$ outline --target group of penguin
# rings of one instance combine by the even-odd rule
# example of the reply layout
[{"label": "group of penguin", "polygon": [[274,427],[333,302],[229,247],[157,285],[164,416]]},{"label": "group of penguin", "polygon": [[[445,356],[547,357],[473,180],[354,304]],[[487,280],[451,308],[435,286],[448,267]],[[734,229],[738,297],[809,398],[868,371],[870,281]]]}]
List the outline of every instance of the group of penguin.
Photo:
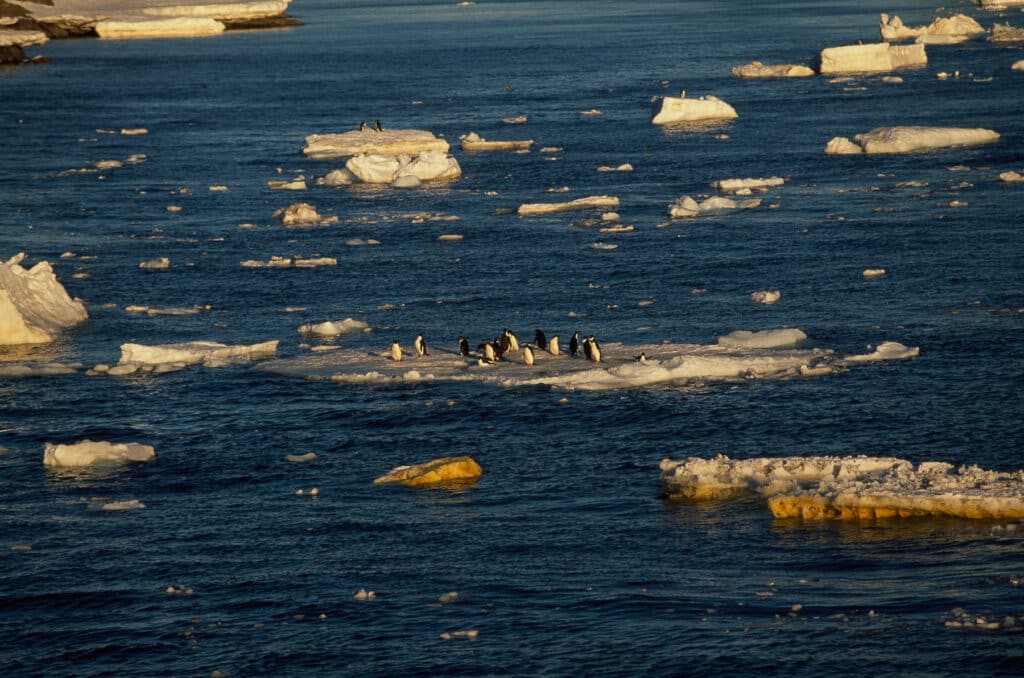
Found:
[{"label": "group of penguin", "polygon": [[[542,330],[536,329],[533,343],[520,346],[517,336],[510,330],[505,328],[500,336],[489,342],[484,342],[478,345],[474,354],[478,359],[479,365],[493,365],[522,350],[524,365],[534,366],[536,350],[546,350],[552,357],[561,355],[558,335],[547,338]],[[575,331],[570,340],[569,347],[570,354],[575,357],[581,349],[587,359],[597,363],[601,362],[602,354],[601,347],[593,335],[580,339],[580,331]],[[427,347],[423,334],[418,334],[414,342],[414,349],[417,357],[427,356]],[[471,355],[469,342],[463,335],[458,338],[458,353],[466,358]],[[396,362],[401,361],[405,355],[397,339],[391,345],[391,357]]]},{"label": "group of penguin", "polygon": [[[382,125],[379,120],[375,120],[374,129],[377,133],[383,131]],[[359,128],[361,132],[367,130],[367,125],[365,121],[361,121]]]}]

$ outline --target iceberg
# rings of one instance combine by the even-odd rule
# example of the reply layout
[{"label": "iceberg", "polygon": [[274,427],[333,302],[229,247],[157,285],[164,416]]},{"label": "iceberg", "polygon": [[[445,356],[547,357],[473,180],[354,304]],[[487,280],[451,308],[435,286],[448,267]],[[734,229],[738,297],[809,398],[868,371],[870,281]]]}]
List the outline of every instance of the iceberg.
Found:
[{"label": "iceberg", "polygon": [[723,454],[710,459],[694,457],[681,461],[665,459],[659,464],[665,496],[672,500],[700,502],[753,494],[763,496],[775,517],[811,520],[838,519],[846,520],[941,516],[975,519],[1024,519],[1024,471],[1005,473],[985,470],[975,466],[955,467],[945,462],[923,462],[916,465],[900,458],[856,456],[852,457],[826,456],[766,458],[734,460]]},{"label": "iceberg", "polygon": [[734,77],[745,78],[767,78],[790,77],[806,77],[815,75],[815,71],[807,66],[793,64],[765,65],[758,60],[745,65],[734,67],[732,73]]},{"label": "iceberg", "polygon": [[534,144],[533,140],[495,141],[489,141],[481,137],[473,131],[460,137],[462,150],[469,152],[482,151],[511,150],[527,150]]},{"label": "iceberg", "polygon": [[156,456],[152,446],[135,443],[113,443],[86,439],[76,443],[64,444],[45,443],[43,465],[57,467],[77,467],[105,463],[119,463],[127,461],[147,462]]},{"label": "iceberg", "polygon": [[385,129],[379,132],[371,129],[361,131],[355,130],[338,134],[315,134],[306,137],[303,152],[306,157],[316,160],[341,158],[359,155],[414,156],[427,151],[435,151],[446,155],[450,145],[444,140],[436,137],[428,131],[405,129]]},{"label": "iceberg", "polygon": [[821,65],[820,69],[821,75],[869,72],[886,72],[901,68],[927,65],[927,58],[924,45],[918,44],[901,46],[884,43],[874,43],[859,45],[849,45],[823,49],[820,56]]},{"label": "iceberg", "polygon": [[5,262],[0,262],[0,345],[50,343],[60,331],[73,327],[85,321],[88,315],[82,302],[71,298],[56,277],[50,264],[44,261],[27,270],[20,265],[27,255],[20,253]]},{"label": "iceberg", "polygon": [[361,154],[348,159],[345,169],[359,181],[375,184],[391,184],[401,177],[415,177],[422,181],[432,181],[453,180],[461,176],[461,168],[456,159],[441,152],[427,150],[415,157],[404,155],[395,156],[371,154]]},{"label": "iceberg", "polygon": [[905,26],[899,16],[890,17],[883,12],[880,16],[880,31],[882,40],[887,42],[919,38],[926,36],[948,36],[966,39],[968,36],[986,32],[979,23],[969,16],[962,14],[958,14],[948,17],[936,17],[931,24],[914,28]]},{"label": "iceberg", "polygon": [[714,96],[709,95],[695,99],[687,99],[684,92],[682,97],[655,97],[652,102],[655,113],[651,120],[651,124],[660,125],[715,120],[733,119],[738,117],[735,109],[724,101]]},{"label": "iceberg", "polygon": [[987,39],[991,42],[1015,42],[1024,41],[1024,28],[1019,28],[1006,24],[1001,24],[995,23],[992,28],[990,37]]},{"label": "iceberg", "polygon": [[855,143],[844,137],[836,137],[829,141],[824,152],[830,154],[866,153],[873,154],[902,153],[920,152],[951,147],[977,145],[996,142],[1001,136],[993,130],[978,128],[961,128],[910,126],[897,126],[877,128],[854,136]]},{"label": "iceberg", "polygon": [[199,341],[160,345],[146,345],[127,343],[121,345],[121,356],[119,366],[161,365],[170,364],[218,366],[234,362],[248,362],[257,358],[272,356],[276,354],[278,339],[251,345],[227,345],[210,341]]},{"label": "iceberg", "polygon": [[482,476],[482,469],[476,461],[468,456],[438,458],[424,463],[396,467],[383,476],[374,480],[375,484],[399,483],[405,486],[412,487],[437,484],[447,482],[472,480]]},{"label": "iceberg", "polygon": [[562,203],[525,203],[520,205],[517,210],[518,215],[540,215],[566,211],[599,208],[618,207],[619,199],[613,196],[590,196]]}]

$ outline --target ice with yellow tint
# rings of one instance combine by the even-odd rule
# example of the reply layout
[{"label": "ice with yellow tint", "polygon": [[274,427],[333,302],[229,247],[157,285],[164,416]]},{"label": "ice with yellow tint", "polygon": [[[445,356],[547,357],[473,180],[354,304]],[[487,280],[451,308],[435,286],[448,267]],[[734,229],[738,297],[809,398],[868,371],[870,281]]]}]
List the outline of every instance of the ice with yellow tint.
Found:
[{"label": "ice with yellow tint", "polygon": [[451,481],[470,480],[477,478],[482,474],[482,470],[478,463],[469,456],[458,456],[435,459],[421,464],[400,466],[393,469],[383,476],[374,480],[375,484],[396,483],[411,487],[428,485]]}]

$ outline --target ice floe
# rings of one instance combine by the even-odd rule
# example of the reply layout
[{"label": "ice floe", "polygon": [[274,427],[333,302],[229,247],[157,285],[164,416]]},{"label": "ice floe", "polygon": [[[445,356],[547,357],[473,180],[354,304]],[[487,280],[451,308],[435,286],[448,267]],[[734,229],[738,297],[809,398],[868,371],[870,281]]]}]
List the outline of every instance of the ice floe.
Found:
[{"label": "ice floe", "polygon": [[296,227],[324,225],[338,222],[338,217],[334,216],[330,217],[326,217],[319,214],[314,206],[308,203],[295,203],[286,208],[279,209],[273,214],[274,218],[280,219],[285,226]]},{"label": "ice floe", "polygon": [[854,136],[856,144],[843,137],[833,138],[825,148],[825,153],[830,154],[864,153],[875,154],[904,153],[920,152],[951,147],[986,144],[998,141],[1001,135],[990,129],[911,126],[878,127],[877,128]]},{"label": "ice floe", "polygon": [[724,192],[734,192],[746,189],[763,189],[784,186],[785,180],[780,177],[775,176],[763,178],[734,178],[715,181],[711,185],[711,187]]},{"label": "ice floe", "polygon": [[995,23],[991,30],[991,34],[988,39],[991,42],[1017,42],[1024,41],[1024,28],[1014,27],[1008,24],[1001,24]]},{"label": "ice floe", "polygon": [[79,300],[72,299],[58,280],[50,264],[44,260],[27,270],[20,265],[27,255],[20,253],[5,262],[0,262],[0,345],[50,343],[60,331],[73,327],[87,320],[88,316],[84,304]]},{"label": "ice floe", "polygon": [[120,20],[101,20],[96,22],[94,29],[100,39],[141,39],[191,37],[217,35],[225,30],[225,24],[208,17],[168,17],[159,18]]},{"label": "ice floe", "polygon": [[136,499],[104,503],[100,505],[100,509],[106,511],[121,511],[138,510],[146,508],[147,505]]},{"label": "ice floe", "polygon": [[425,381],[480,382],[504,387],[545,386],[569,390],[598,391],[682,386],[710,381],[740,381],[752,379],[781,379],[826,376],[872,360],[888,360],[916,356],[917,349],[895,344],[863,356],[845,356],[828,349],[812,348],[787,348],[807,339],[798,328],[757,332],[733,332],[711,345],[662,343],[632,345],[610,342],[603,344],[600,364],[581,358],[535,350],[533,366],[517,358],[488,363],[475,354],[464,357],[454,348],[448,350],[434,346],[427,356],[405,355],[401,362],[395,362],[389,350],[370,351],[356,348],[344,348],[325,353],[313,353],[262,362],[256,369],[281,375],[353,385],[394,384]]},{"label": "ice floe", "polygon": [[1006,183],[1019,183],[1024,182],[1024,173],[1013,171],[1007,171],[999,174],[1000,181]]},{"label": "ice floe", "polygon": [[820,71],[822,75],[869,72],[886,72],[901,68],[927,65],[927,58],[924,45],[891,45],[887,43],[873,43],[833,47],[822,50],[820,57],[821,64]]},{"label": "ice floe", "polygon": [[489,141],[481,137],[476,132],[471,132],[460,137],[461,145],[462,150],[467,152],[484,151],[511,150],[528,150],[534,144],[533,140]]},{"label": "ice floe", "polygon": [[674,218],[689,218],[703,215],[726,212],[741,209],[754,209],[760,206],[762,202],[762,198],[755,198],[739,200],[717,196],[710,197],[699,203],[690,196],[683,196],[669,206],[668,215]]},{"label": "ice floe", "polygon": [[136,443],[113,443],[102,441],[83,440],[76,443],[62,444],[45,443],[43,463],[45,466],[62,467],[76,467],[107,463],[120,463],[128,461],[146,462],[156,457],[153,446]]},{"label": "ice floe", "polygon": [[612,196],[590,196],[561,203],[525,203],[520,205],[517,210],[518,215],[541,215],[565,211],[615,207],[619,206],[619,198]]},{"label": "ice floe", "polygon": [[166,270],[170,268],[170,260],[166,257],[162,257],[142,262],[138,266],[138,268],[144,270]]},{"label": "ice floe", "polygon": [[427,151],[432,151],[445,154],[450,150],[448,142],[435,136],[429,131],[406,129],[384,129],[380,131],[368,129],[361,131],[355,130],[339,134],[315,134],[306,137],[306,145],[302,152],[308,157],[316,160],[349,157],[358,155],[415,156]]},{"label": "ice floe", "polygon": [[337,259],[330,257],[318,257],[304,258],[300,256],[286,257],[274,255],[270,259],[265,261],[257,260],[245,260],[240,263],[241,267],[250,268],[307,268],[331,266],[337,266]]},{"label": "ice floe", "polygon": [[269,180],[267,183],[267,187],[274,190],[307,190],[307,185],[305,177],[301,176],[293,179],[279,180]]},{"label": "ice floe", "polygon": [[350,174],[361,182],[375,184],[392,184],[405,177],[414,177],[421,181],[440,181],[458,179],[461,175],[461,168],[456,159],[441,152],[429,150],[421,152],[418,156],[400,155],[396,156],[377,154],[362,154],[349,158],[345,166]]},{"label": "ice floe", "polygon": [[732,71],[733,76],[741,78],[767,78],[790,77],[806,77],[815,75],[815,71],[811,68],[803,65],[790,64],[766,65],[757,60],[745,65],[734,67]]},{"label": "ice floe", "polygon": [[1013,63],[1010,70],[1020,71],[1024,71],[1024,60],[1020,60]]},{"label": "ice floe", "polygon": [[733,107],[717,97],[709,95],[694,99],[685,97],[685,92],[679,97],[655,97],[652,101],[652,107],[655,112],[650,123],[657,125],[663,125],[714,120],[724,120],[737,118],[738,114]]},{"label": "ice floe", "polygon": [[478,463],[469,456],[441,458],[418,464],[395,467],[384,475],[375,479],[374,484],[383,484],[396,483],[411,487],[433,485],[446,482],[472,480],[482,476],[482,470]]},{"label": "ice floe", "polygon": [[807,519],[866,519],[923,516],[943,516],[986,519],[1024,519],[1024,471],[1004,473],[968,466],[957,468],[945,462],[923,462],[919,464],[893,457],[827,456],[736,459],[719,455],[710,459],[694,457],[681,461],[662,459],[660,467],[665,496],[675,500],[694,501],[720,500],[747,494],[756,494],[765,498],[775,517],[797,517]]},{"label": "ice floe", "polygon": [[749,297],[752,302],[768,305],[776,303],[781,297],[781,292],[778,290],[762,290],[751,293]]},{"label": "ice floe", "polygon": [[984,28],[972,18],[963,14],[958,14],[948,17],[938,17],[926,26],[912,27],[905,26],[899,16],[893,16],[883,13],[880,17],[880,33],[883,41],[897,41],[918,38],[925,36],[948,36],[965,39],[969,36],[985,32]]},{"label": "ice floe", "polygon": [[343,320],[333,321],[327,321],[316,324],[305,324],[298,328],[299,333],[308,334],[325,337],[334,337],[345,333],[364,332],[370,332],[368,324],[362,321],[355,320],[350,317]]},{"label": "ice floe", "polygon": [[249,345],[227,345],[210,341],[199,341],[160,345],[147,345],[127,343],[121,345],[121,357],[118,365],[109,369],[106,373],[111,376],[125,376],[147,368],[156,368],[151,371],[168,371],[173,368],[200,364],[210,368],[234,364],[243,364],[259,358],[274,356],[277,350],[278,340],[272,341]]}]

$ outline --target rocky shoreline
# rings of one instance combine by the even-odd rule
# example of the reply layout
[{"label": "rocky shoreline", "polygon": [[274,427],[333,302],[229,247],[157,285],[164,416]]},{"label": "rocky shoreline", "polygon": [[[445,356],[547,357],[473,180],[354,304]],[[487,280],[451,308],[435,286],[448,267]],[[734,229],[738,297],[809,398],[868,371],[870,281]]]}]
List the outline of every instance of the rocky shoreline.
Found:
[{"label": "rocky shoreline", "polygon": [[286,12],[291,0],[243,0],[238,2],[210,3],[199,0],[16,0],[0,0],[0,65],[15,65],[51,61],[43,56],[26,56],[24,48],[41,44],[51,39],[90,38],[116,39],[135,38],[184,37],[215,34],[227,30],[263,29],[302,25],[301,21]]}]

